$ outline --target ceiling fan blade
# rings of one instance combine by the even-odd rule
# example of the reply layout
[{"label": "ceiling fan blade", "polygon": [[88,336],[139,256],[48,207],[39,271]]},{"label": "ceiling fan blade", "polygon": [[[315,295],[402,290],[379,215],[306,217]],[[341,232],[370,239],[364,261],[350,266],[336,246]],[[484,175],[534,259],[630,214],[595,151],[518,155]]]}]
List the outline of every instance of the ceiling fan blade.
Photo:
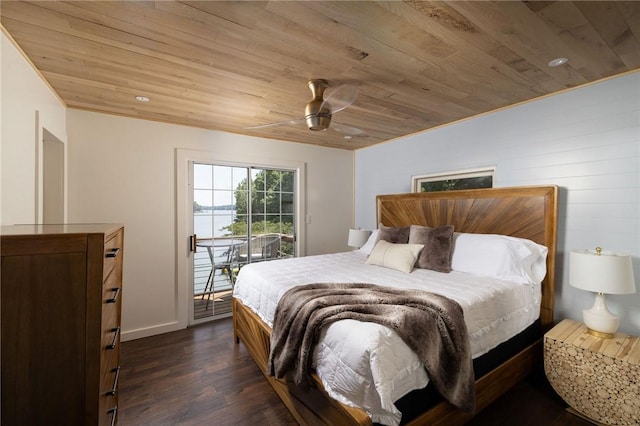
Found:
[{"label": "ceiling fan blade", "polygon": [[244,128],[248,130],[257,129],[270,127],[284,125],[294,125],[301,124],[305,122],[305,118],[300,118],[296,119],[291,119],[278,122],[252,126],[246,127]]},{"label": "ceiling fan blade", "polygon": [[357,86],[350,84],[344,84],[339,86],[329,94],[326,96],[320,109],[328,104],[331,106],[331,113],[334,114],[344,109],[353,104],[357,97],[359,91]]},{"label": "ceiling fan blade", "polygon": [[349,136],[366,136],[366,134],[364,130],[351,126],[339,123],[334,122],[330,125],[332,129]]}]

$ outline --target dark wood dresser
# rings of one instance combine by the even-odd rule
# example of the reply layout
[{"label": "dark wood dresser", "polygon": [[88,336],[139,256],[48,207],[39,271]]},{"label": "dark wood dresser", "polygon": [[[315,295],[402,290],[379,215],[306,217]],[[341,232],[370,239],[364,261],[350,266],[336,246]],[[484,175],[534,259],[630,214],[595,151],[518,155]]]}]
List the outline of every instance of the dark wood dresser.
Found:
[{"label": "dark wood dresser", "polygon": [[1,367],[1,422],[2,426],[23,425],[112,425],[117,420],[121,303],[124,226],[115,224],[70,224],[66,225],[27,225],[3,226],[0,231]]}]

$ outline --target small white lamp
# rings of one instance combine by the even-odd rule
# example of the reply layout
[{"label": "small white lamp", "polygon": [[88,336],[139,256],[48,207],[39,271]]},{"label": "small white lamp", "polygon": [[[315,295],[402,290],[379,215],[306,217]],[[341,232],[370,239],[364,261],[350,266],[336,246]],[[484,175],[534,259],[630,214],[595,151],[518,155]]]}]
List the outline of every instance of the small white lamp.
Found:
[{"label": "small white lamp", "polygon": [[619,325],[619,318],[608,310],[605,300],[605,294],[632,294],[636,291],[631,260],[630,256],[625,254],[607,251],[603,251],[599,246],[594,250],[573,250],[570,255],[570,284],[574,287],[596,293],[594,305],[589,309],[583,311],[583,320],[590,334],[603,338],[612,338]]},{"label": "small white lamp", "polygon": [[360,248],[366,243],[368,239],[371,234],[371,231],[359,229],[350,229],[348,236],[348,246],[356,248]]}]

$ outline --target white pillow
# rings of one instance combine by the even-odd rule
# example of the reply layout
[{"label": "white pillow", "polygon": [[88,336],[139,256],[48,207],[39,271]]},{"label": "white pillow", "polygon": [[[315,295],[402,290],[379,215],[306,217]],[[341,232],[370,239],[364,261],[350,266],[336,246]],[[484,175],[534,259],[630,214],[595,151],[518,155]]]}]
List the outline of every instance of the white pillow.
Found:
[{"label": "white pillow", "polygon": [[372,231],[372,232],[366,243],[360,248],[354,251],[368,256],[370,254],[374,247],[377,241],[378,229],[376,229]]},{"label": "white pillow", "polygon": [[376,244],[366,262],[368,264],[381,266],[407,273],[411,272],[418,256],[423,248],[423,244],[394,244],[380,239]]},{"label": "white pillow", "polygon": [[502,235],[491,234],[454,233],[453,241],[452,270],[471,273],[525,284],[534,283],[540,283],[546,275],[546,258],[548,251],[547,247],[538,244],[530,240]]}]

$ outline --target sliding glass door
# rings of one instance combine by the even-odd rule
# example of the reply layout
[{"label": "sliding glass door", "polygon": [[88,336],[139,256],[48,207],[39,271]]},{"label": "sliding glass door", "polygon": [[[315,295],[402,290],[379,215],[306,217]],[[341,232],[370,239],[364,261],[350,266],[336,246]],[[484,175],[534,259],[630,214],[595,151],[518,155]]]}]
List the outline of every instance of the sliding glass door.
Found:
[{"label": "sliding glass door", "polygon": [[231,315],[231,298],[234,284],[238,273],[244,265],[254,262],[267,261],[284,257],[295,256],[296,217],[296,171],[249,166],[225,165],[192,162],[193,234],[192,238],[193,264],[193,306],[191,323]]}]

